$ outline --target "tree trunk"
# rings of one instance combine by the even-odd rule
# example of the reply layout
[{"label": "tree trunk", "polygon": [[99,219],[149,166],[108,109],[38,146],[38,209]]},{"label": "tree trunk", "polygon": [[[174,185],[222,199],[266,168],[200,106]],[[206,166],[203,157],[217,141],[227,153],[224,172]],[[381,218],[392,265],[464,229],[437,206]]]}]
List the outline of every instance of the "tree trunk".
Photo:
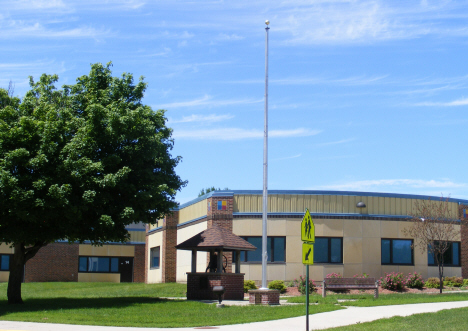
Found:
[{"label": "tree trunk", "polygon": [[440,294],[442,294],[443,284],[443,264],[439,263],[439,284]]},{"label": "tree trunk", "polygon": [[21,304],[23,303],[21,295],[21,284],[24,276],[25,256],[25,248],[23,244],[14,244],[14,254],[11,261],[10,266],[10,271],[7,292],[8,304]]},{"label": "tree trunk", "polygon": [[13,257],[10,263],[10,271],[7,292],[8,304],[22,304],[23,302],[21,295],[21,286],[24,276],[24,272],[25,264],[30,258],[34,257],[38,250],[42,247],[46,245],[46,243],[37,243],[33,246],[26,248],[24,243],[14,243],[14,252]]}]

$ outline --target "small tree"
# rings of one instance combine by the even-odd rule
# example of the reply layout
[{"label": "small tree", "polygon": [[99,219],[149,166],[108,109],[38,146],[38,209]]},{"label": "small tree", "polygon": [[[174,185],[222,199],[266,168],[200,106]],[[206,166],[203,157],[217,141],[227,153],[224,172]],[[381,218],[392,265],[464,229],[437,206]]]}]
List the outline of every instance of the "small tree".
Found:
[{"label": "small tree", "polygon": [[[218,191],[222,190],[220,189],[222,188],[216,188],[213,186],[211,187],[209,187],[205,189],[201,189],[201,190],[198,195],[198,197],[200,197],[211,192]],[[226,187],[224,190],[228,190],[230,189]]]},{"label": "small tree", "polygon": [[434,256],[434,263],[438,266],[440,287],[440,293],[442,293],[443,284],[444,262],[444,255],[450,247],[452,241],[456,240],[460,232],[457,226],[459,224],[457,215],[453,215],[448,199],[442,197],[440,201],[426,200],[416,201],[414,207],[414,213],[408,221],[413,224],[403,232],[408,236],[414,238],[414,247],[420,247],[423,254],[426,250]]}]

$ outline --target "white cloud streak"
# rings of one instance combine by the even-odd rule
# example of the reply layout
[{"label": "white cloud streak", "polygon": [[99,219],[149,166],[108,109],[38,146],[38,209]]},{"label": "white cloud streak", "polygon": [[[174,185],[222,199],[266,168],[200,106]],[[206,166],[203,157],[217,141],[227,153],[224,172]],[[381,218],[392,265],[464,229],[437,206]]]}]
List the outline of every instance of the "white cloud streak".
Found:
[{"label": "white cloud streak", "polygon": [[170,119],[170,123],[189,123],[198,122],[211,123],[223,121],[228,120],[234,118],[234,116],[229,114],[223,115],[218,115],[214,114],[208,115],[201,115],[193,114],[189,116],[184,116],[183,118],[178,120]]},{"label": "white cloud streak", "polygon": [[342,190],[355,190],[359,191],[378,190],[385,190],[389,188],[399,188],[405,187],[413,189],[458,189],[467,187],[467,185],[463,183],[455,183],[449,180],[429,180],[407,179],[383,179],[379,180],[371,180],[357,181],[339,184],[327,185],[321,187],[325,189]]},{"label": "white cloud streak", "polygon": [[416,106],[436,107],[448,107],[467,106],[468,104],[468,98],[462,98],[460,99],[448,102],[427,102],[417,103]]},{"label": "white cloud streak", "polygon": [[[209,140],[231,140],[229,141],[248,139],[259,139],[263,138],[263,131],[259,130],[249,130],[238,128],[216,128],[218,129],[196,130],[174,129],[173,137],[177,139],[186,139]],[[301,137],[316,135],[321,132],[317,130],[310,130],[302,128],[290,130],[269,130],[269,138],[278,138]]]},{"label": "white cloud streak", "polygon": [[196,99],[188,101],[182,102],[177,102],[158,105],[153,106],[153,108],[164,109],[182,108],[191,107],[214,107],[234,105],[245,104],[250,104],[259,103],[263,101],[263,99],[257,100],[248,99],[218,100],[213,100],[213,97],[209,95],[204,95],[203,97]]}]

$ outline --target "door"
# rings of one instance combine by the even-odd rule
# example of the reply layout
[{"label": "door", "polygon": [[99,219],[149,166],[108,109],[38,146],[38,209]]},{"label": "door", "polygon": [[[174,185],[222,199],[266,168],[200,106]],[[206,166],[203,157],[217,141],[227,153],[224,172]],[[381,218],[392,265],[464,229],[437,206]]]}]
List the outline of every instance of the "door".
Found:
[{"label": "door", "polygon": [[120,282],[133,282],[133,257],[120,257],[119,262]]}]

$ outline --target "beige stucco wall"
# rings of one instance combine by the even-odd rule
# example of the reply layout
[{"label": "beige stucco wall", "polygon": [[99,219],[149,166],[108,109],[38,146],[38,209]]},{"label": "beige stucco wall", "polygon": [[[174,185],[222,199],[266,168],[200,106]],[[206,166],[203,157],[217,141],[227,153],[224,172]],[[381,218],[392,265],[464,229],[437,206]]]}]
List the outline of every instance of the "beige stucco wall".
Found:
[{"label": "beige stucco wall", "polygon": [[78,273],[78,282],[109,282],[120,283],[120,273]]},{"label": "beige stucco wall", "polygon": [[134,257],[134,252],[135,250],[133,245],[112,245],[94,246],[87,244],[79,244],[79,255],[82,256],[121,256]]},{"label": "beige stucco wall", "polygon": [[[424,278],[437,276],[437,267],[428,267],[427,252],[415,246],[413,266],[389,265],[381,265],[381,238],[400,239],[410,239],[404,235],[404,229],[409,226],[409,222],[403,221],[358,220],[348,219],[314,219],[316,236],[335,237],[343,237],[343,264],[316,264],[310,267],[310,275],[313,280],[321,281],[330,273],[334,272],[339,273],[346,277],[351,277],[357,274],[367,273],[372,277],[379,278],[390,272],[400,272],[407,273],[416,271],[421,274]],[[268,281],[278,279],[291,280],[305,274],[305,268],[302,264],[302,242],[300,236],[300,218],[276,218],[268,220],[268,236],[286,236],[286,264],[269,264],[267,268],[267,275]],[[240,236],[262,236],[262,218],[249,218],[241,219],[235,218],[233,222],[233,232]],[[261,263],[242,263],[241,272],[245,273],[245,278],[261,282]],[[461,276],[461,267],[445,267],[444,276]]]},{"label": "beige stucco wall", "polygon": [[163,238],[163,231],[158,231],[160,232],[153,233],[148,236],[148,243],[146,247],[147,251],[146,257],[147,255],[146,265],[149,269],[148,270],[148,274],[147,283],[161,283],[162,279],[162,271],[161,267],[159,268],[149,268],[150,264],[150,249],[154,247],[160,247],[160,266],[162,261],[163,251],[163,244],[162,246]]},{"label": "beige stucco wall", "polygon": [[9,277],[9,271],[0,271],[0,282],[7,282]]},{"label": "beige stucco wall", "polygon": [[9,247],[9,246],[4,243],[0,243],[0,254],[13,254],[14,252],[14,248]]},{"label": "beige stucco wall", "polygon": [[[177,263],[176,278],[177,282],[187,282],[187,277],[186,273],[191,271],[191,251],[181,250],[177,250]],[[207,229],[207,221],[180,229],[178,229],[177,236],[177,244],[179,244],[199,233]],[[207,264],[207,252],[197,252],[197,272],[204,272],[206,268]]]}]

